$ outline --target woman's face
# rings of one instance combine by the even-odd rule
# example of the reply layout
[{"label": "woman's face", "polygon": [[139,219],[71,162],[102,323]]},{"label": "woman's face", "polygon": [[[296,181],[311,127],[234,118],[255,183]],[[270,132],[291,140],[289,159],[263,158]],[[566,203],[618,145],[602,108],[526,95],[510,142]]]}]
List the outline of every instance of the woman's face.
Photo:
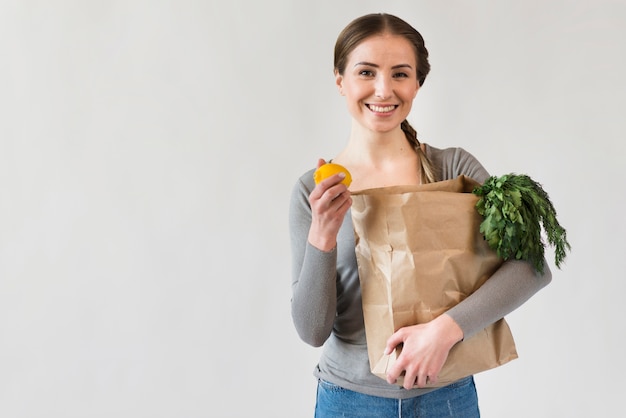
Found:
[{"label": "woman's face", "polygon": [[418,92],[419,86],[417,78],[417,61],[415,52],[410,42],[401,36],[384,34],[370,37],[361,42],[350,54],[343,75],[336,72],[336,82],[340,92],[346,99],[348,108],[354,120],[367,129],[381,133],[388,132],[398,127],[407,117],[411,109],[413,100]]}]

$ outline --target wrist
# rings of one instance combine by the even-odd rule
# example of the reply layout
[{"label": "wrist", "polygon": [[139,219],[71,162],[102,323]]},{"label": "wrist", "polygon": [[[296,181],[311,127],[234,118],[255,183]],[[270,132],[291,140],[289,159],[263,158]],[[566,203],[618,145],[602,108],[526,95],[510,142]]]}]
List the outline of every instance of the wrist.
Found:
[{"label": "wrist", "polygon": [[325,252],[329,252],[336,248],[337,245],[336,240],[336,236],[328,236],[328,234],[320,233],[313,227],[309,230],[308,239],[309,244],[321,251]]},{"label": "wrist", "polygon": [[460,341],[462,341],[464,337],[463,331],[457,322],[450,316],[446,312],[445,314],[440,315],[437,319],[441,324],[444,334],[451,347]]},{"label": "wrist", "polygon": [[308,241],[310,245],[323,252],[329,252],[333,251],[336,247],[336,240],[321,239],[316,237],[309,236]]}]

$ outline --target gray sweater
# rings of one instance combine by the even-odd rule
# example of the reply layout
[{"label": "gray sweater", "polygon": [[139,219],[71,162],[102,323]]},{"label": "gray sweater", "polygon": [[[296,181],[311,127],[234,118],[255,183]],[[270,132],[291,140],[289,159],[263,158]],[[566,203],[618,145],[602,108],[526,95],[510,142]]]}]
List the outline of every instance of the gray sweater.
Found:
[{"label": "gray sweater", "polygon": [[[337,248],[328,252],[321,251],[308,243],[308,234],[311,222],[311,210],[308,197],[314,187],[313,169],[301,176],[293,190],[290,203],[289,219],[292,253],[292,298],[291,302],[293,322],[301,339],[314,347],[323,346],[322,355],[314,373],[319,378],[351,390],[371,395],[392,398],[406,398],[421,395],[433,389],[418,389],[406,390],[371,374],[366,345],[359,278],[355,252],[354,233],[350,210],[346,215],[337,238]],[[510,260],[503,264],[481,288],[447,312],[460,326],[466,339],[516,309],[539,290],[550,282],[551,274],[547,266],[543,275],[537,275],[529,263]],[[440,180],[453,179],[464,174],[482,183],[490,176],[480,163],[468,152],[460,148],[439,149],[426,145],[426,153],[438,170]]]}]

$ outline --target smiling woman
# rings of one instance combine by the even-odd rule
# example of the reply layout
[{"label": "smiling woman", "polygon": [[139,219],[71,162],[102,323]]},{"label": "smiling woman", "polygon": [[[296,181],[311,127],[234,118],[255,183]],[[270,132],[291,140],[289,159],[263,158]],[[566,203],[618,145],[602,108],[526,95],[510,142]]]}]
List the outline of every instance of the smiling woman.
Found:
[{"label": "smiling woman", "polygon": [[[336,82],[341,94],[347,96],[348,107],[354,119],[358,114],[368,114],[361,108],[365,106],[373,115],[375,120],[386,123],[377,129],[400,128],[418,160],[419,174],[424,183],[435,181],[436,176],[431,163],[424,153],[415,131],[406,118],[410,112],[413,101],[430,71],[429,54],[422,35],[403,20],[392,15],[382,14],[369,14],[356,19],[339,34],[334,51],[334,61]],[[349,92],[368,95],[370,102],[358,103],[351,103]],[[400,135],[401,144],[405,145]]]},{"label": "smiling woman", "polygon": [[[435,383],[452,347],[482,330],[518,307],[551,280],[548,269],[538,278],[529,262],[505,262],[478,291],[429,322],[401,328],[387,340],[387,353],[402,345],[403,349],[384,380],[371,373],[365,334],[359,272],[355,252],[354,231],[350,212],[352,191],[400,185],[416,185],[455,178],[463,174],[481,183],[490,175],[471,154],[459,148],[440,149],[421,143],[407,119],[413,103],[430,70],[423,38],[414,28],[400,18],[386,14],[370,14],[354,20],[339,35],[335,48],[335,81],[340,94],[344,96],[352,121],[351,130],[346,146],[332,161],[345,167],[352,174],[352,183],[345,185],[337,175],[315,184],[312,169],[300,177],[292,193],[290,212],[292,252],[292,315],[296,329],[303,340],[314,346],[325,346],[315,374],[319,378],[316,417],[350,416],[363,417],[411,416],[428,417],[432,416],[479,417],[477,397],[472,376],[465,377],[449,385],[435,390],[424,386]],[[396,383],[402,375],[402,386]],[[326,162],[320,158],[318,167]],[[358,404],[362,410],[353,409]]]},{"label": "smiling woman", "polygon": [[416,74],[417,62],[410,43],[403,37],[385,34],[374,36],[358,45],[352,52],[349,59],[347,69],[342,72],[335,70],[336,82],[340,92],[345,97],[352,117],[361,125],[374,132],[387,132],[399,126],[406,118],[410,112],[413,100],[417,94],[419,86]]}]

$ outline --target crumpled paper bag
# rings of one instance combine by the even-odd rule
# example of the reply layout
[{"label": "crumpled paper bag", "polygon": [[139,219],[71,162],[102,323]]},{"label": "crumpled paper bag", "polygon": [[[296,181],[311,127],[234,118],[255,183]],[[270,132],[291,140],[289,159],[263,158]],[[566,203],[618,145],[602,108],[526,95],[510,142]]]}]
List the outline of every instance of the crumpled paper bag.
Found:
[{"label": "crumpled paper bag", "polygon": [[[482,220],[475,207],[478,197],[470,192],[480,184],[464,175],[455,179],[416,186],[401,186],[364,190],[353,193],[351,210],[356,240],[356,252],[360,278],[368,353],[372,373],[384,379],[388,370],[400,354],[400,347],[389,355],[383,354],[387,339],[400,328],[430,321],[465,299],[483,284],[503,262],[488,246],[478,228]],[[518,357],[511,332],[505,320],[501,319],[475,335],[458,343],[452,348],[435,384],[429,384],[430,388],[444,386],[466,376],[497,367]],[[396,384],[403,385],[401,377]]]}]

